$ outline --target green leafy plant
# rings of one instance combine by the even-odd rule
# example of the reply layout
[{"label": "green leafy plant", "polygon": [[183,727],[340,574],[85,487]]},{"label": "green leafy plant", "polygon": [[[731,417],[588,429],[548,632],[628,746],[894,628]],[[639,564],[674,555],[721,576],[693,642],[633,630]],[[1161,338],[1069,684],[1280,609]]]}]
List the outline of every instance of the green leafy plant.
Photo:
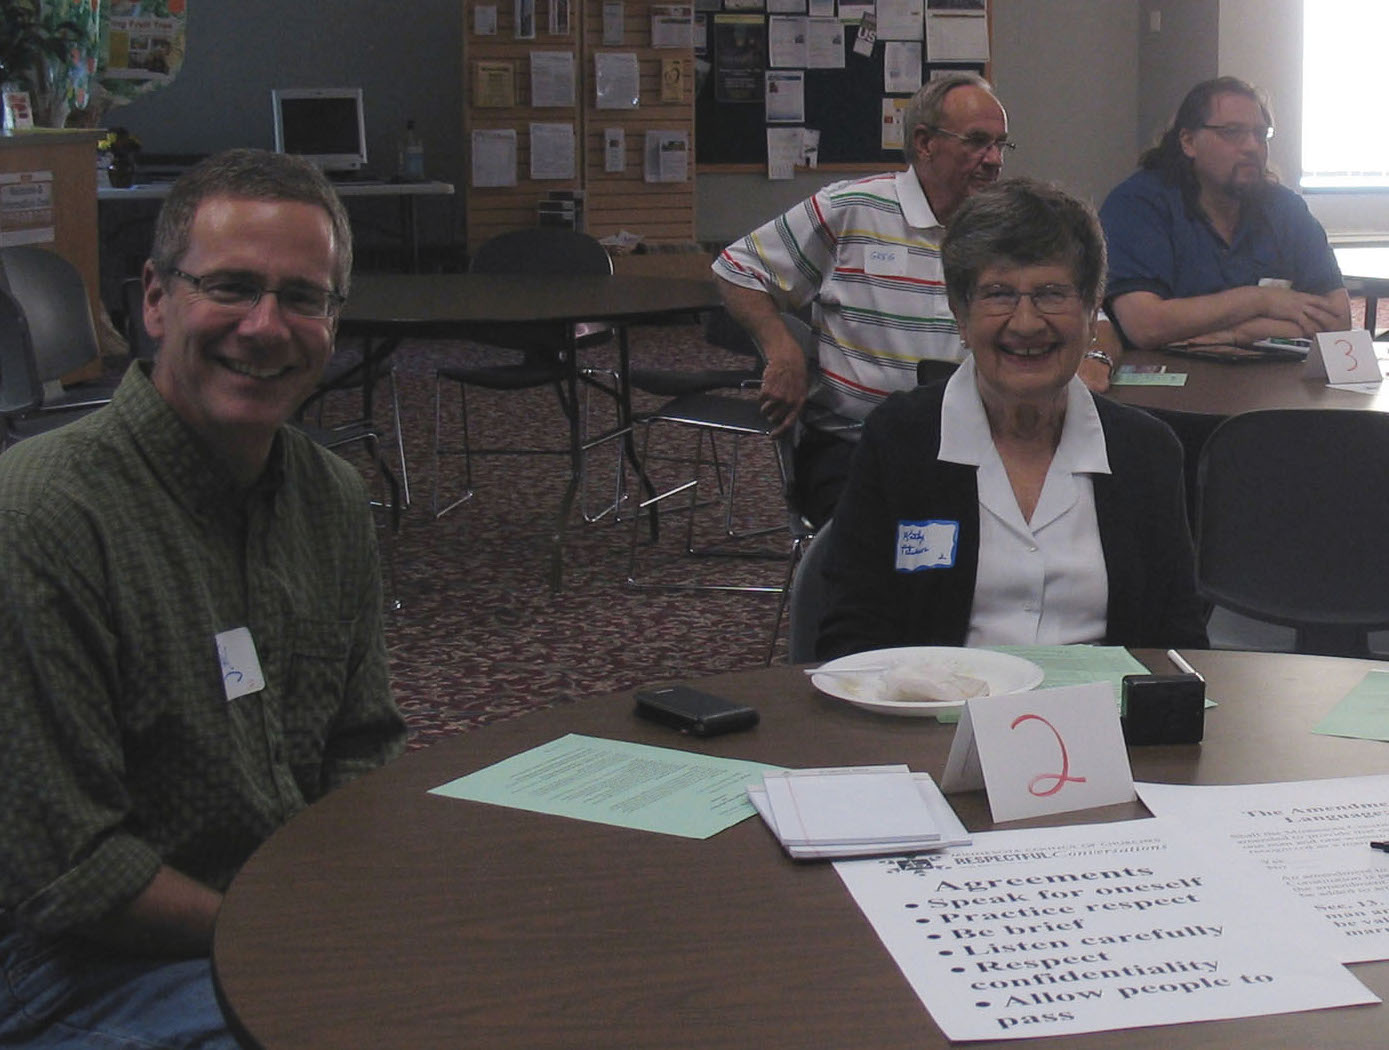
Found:
[{"label": "green leafy plant", "polygon": [[125,127],[115,127],[107,132],[103,138],[98,141],[97,146],[98,151],[107,152],[115,156],[132,157],[141,150],[142,146],[138,138],[131,135]]},{"label": "green leafy plant", "polygon": [[83,42],[86,34],[82,26],[70,20],[50,25],[44,20],[40,0],[0,0],[0,83],[14,83],[31,92],[36,98],[47,89],[49,76],[47,68],[48,62],[67,63],[73,45]]}]

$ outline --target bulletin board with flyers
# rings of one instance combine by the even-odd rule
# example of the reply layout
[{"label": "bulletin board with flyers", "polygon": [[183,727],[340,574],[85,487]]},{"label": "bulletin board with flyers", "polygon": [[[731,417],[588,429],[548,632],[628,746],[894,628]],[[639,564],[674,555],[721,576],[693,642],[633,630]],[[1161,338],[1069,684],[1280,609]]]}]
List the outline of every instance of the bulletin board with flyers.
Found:
[{"label": "bulletin board with flyers", "polygon": [[[988,15],[979,16],[983,0],[924,0],[926,19],[952,17],[952,22],[935,22],[953,27],[972,24],[954,20],[956,6],[976,9],[973,25],[982,36],[983,51],[963,60],[953,51],[950,61],[932,61],[929,36],[920,42],[920,71],[902,67],[903,50],[897,40],[860,41],[859,9],[840,3],[835,10],[842,32],[842,68],[804,68],[803,81],[803,125],[769,116],[764,76],[783,72],[776,62],[778,12],[774,10],[698,11],[696,17],[704,20],[695,37],[705,45],[696,49],[697,89],[695,100],[696,158],[700,171],[765,171],[768,165],[767,129],[802,126],[819,132],[817,166],[851,171],[893,166],[903,160],[900,146],[884,147],[884,105],[889,98],[904,104],[915,87],[903,87],[901,77],[924,84],[933,73],[960,70],[988,76]],[[887,71],[891,53],[892,73]]]}]

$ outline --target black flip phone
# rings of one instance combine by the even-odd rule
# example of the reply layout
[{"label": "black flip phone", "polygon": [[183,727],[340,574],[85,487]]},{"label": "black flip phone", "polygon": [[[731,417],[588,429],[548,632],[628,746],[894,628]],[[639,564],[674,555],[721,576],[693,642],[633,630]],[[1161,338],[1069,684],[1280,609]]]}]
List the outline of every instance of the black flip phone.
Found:
[{"label": "black flip phone", "polygon": [[721,697],[686,686],[677,685],[636,691],[636,713],[643,717],[693,735],[707,737],[753,727],[759,722],[759,714],[754,708],[734,703]]}]

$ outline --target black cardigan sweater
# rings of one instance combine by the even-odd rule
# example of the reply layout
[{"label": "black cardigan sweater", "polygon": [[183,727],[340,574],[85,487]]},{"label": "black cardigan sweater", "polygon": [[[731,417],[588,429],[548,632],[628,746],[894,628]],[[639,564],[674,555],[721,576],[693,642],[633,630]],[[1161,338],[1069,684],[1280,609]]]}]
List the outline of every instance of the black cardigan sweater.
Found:
[{"label": "black cardigan sweater", "polygon": [[[963,646],[967,634],[977,572],[980,524],[976,468],[938,460],[944,382],[893,394],[868,417],[843,494],[838,501],[824,566],[827,603],[815,652],[821,660],[876,648],[911,645]],[[1106,644],[1134,647],[1207,647],[1203,606],[1195,590],[1194,553],[1185,508],[1182,447],[1167,425],[1141,411],[1095,396],[1112,473],[1092,475],[1099,532],[1108,582]],[[960,523],[954,567],[899,573],[894,566],[898,522],[941,519]]]}]

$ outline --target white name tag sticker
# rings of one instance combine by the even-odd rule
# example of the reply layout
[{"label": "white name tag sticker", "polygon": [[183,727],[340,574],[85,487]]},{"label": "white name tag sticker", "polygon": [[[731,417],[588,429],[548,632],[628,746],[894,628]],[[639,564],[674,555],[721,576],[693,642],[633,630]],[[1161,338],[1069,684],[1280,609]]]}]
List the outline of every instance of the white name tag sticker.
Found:
[{"label": "white name tag sticker", "polygon": [[1377,384],[1383,379],[1376,359],[1370,333],[1364,329],[1350,331],[1317,333],[1304,367],[1304,376],[1308,378],[1325,378],[1332,385],[1357,384]]},{"label": "white name tag sticker", "polygon": [[951,568],[955,565],[959,534],[959,522],[929,519],[918,521],[898,521],[894,569],[899,572],[913,572],[922,570]]},{"label": "white name tag sticker", "polygon": [[902,277],[908,274],[908,250],[904,247],[896,248],[875,246],[866,249],[864,264],[865,272],[870,275]]},{"label": "white name tag sticker", "polygon": [[240,627],[216,634],[215,639],[221,670],[225,694],[228,701],[262,690],[265,685],[263,674],[254,643],[248,628]]}]

